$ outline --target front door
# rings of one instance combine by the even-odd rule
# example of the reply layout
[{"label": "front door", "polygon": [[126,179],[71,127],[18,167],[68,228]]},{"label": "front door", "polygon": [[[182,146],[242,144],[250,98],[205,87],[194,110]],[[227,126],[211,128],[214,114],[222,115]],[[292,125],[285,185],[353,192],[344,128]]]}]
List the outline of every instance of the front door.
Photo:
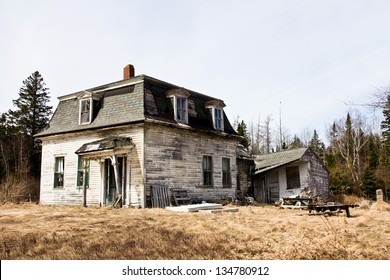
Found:
[{"label": "front door", "polygon": [[[112,205],[115,201],[117,197],[118,191],[122,195],[122,199],[126,197],[125,191],[126,191],[125,185],[126,181],[126,157],[118,157],[118,167],[117,174],[118,178],[116,178],[116,173],[113,165],[111,159],[105,159],[104,165],[105,181],[105,205]],[[117,183],[119,183],[118,189],[117,187]]]}]

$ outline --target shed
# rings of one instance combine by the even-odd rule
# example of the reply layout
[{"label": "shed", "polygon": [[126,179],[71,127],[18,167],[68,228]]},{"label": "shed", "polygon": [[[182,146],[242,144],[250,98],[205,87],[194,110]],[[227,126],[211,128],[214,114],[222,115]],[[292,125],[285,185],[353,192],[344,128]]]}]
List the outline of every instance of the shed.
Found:
[{"label": "shed", "polygon": [[257,202],[264,203],[271,203],[277,201],[281,198],[298,196],[303,192],[326,199],[329,195],[329,172],[322,161],[311,148],[301,148],[257,156],[255,159],[255,169],[253,175],[253,187],[254,197]]}]

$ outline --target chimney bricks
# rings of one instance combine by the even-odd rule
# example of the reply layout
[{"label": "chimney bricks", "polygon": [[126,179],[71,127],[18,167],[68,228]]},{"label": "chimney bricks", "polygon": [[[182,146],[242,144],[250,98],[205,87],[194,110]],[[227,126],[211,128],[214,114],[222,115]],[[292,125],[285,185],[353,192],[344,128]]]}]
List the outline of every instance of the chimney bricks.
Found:
[{"label": "chimney bricks", "polygon": [[133,65],[129,64],[125,66],[123,72],[123,79],[127,79],[131,78],[135,76],[135,70]]}]

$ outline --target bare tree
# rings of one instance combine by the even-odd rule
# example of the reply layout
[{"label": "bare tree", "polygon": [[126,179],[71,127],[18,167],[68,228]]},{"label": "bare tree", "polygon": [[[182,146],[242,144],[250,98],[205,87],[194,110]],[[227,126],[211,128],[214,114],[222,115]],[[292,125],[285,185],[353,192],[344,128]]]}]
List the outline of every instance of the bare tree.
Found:
[{"label": "bare tree", "polygon": [[271,152],[271,141],[272,137],[271,132],[271,125],[272,117],[271,115],[267,115],[267,116],[261,127],[261,136],[263,140],[263,144],[261,150],[263,154],[267,154]]},{"label": "bare tree", "polygon": [[332,146],[341,156],[344,160],[345,166],[349,172],[355,185],[359,183],[361,179],[362,169],[360,155],[361,155],[361,151],[368,140],[366,136],[370,130],[363,120],[362,114],[358,111],[355,111],[351,117],[351,113],[348,113],[346,118],[338,121],[334,123],[330,131],[329,139]]}]

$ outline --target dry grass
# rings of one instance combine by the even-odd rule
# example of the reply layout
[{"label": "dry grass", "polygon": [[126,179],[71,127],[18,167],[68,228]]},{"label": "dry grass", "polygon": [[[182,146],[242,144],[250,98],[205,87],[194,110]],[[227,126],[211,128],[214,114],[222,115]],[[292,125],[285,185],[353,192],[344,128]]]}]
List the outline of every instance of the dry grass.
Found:
[{"label": "dry grass", "polygon": [[8,203],[0,207],[0,259],[176,259],[334,259],[390,259],[390,210],[375,210],[351,209],[352,218],[346,218],[344,214],[329,217],[319,216],[308,216],[305,210],[278,209],[272,206],[257,206],[239,207],[239,212],[214,214],[206,213],[177,213],[162,209],[127,209],[44,206],[26,203],[17,205]]}]

